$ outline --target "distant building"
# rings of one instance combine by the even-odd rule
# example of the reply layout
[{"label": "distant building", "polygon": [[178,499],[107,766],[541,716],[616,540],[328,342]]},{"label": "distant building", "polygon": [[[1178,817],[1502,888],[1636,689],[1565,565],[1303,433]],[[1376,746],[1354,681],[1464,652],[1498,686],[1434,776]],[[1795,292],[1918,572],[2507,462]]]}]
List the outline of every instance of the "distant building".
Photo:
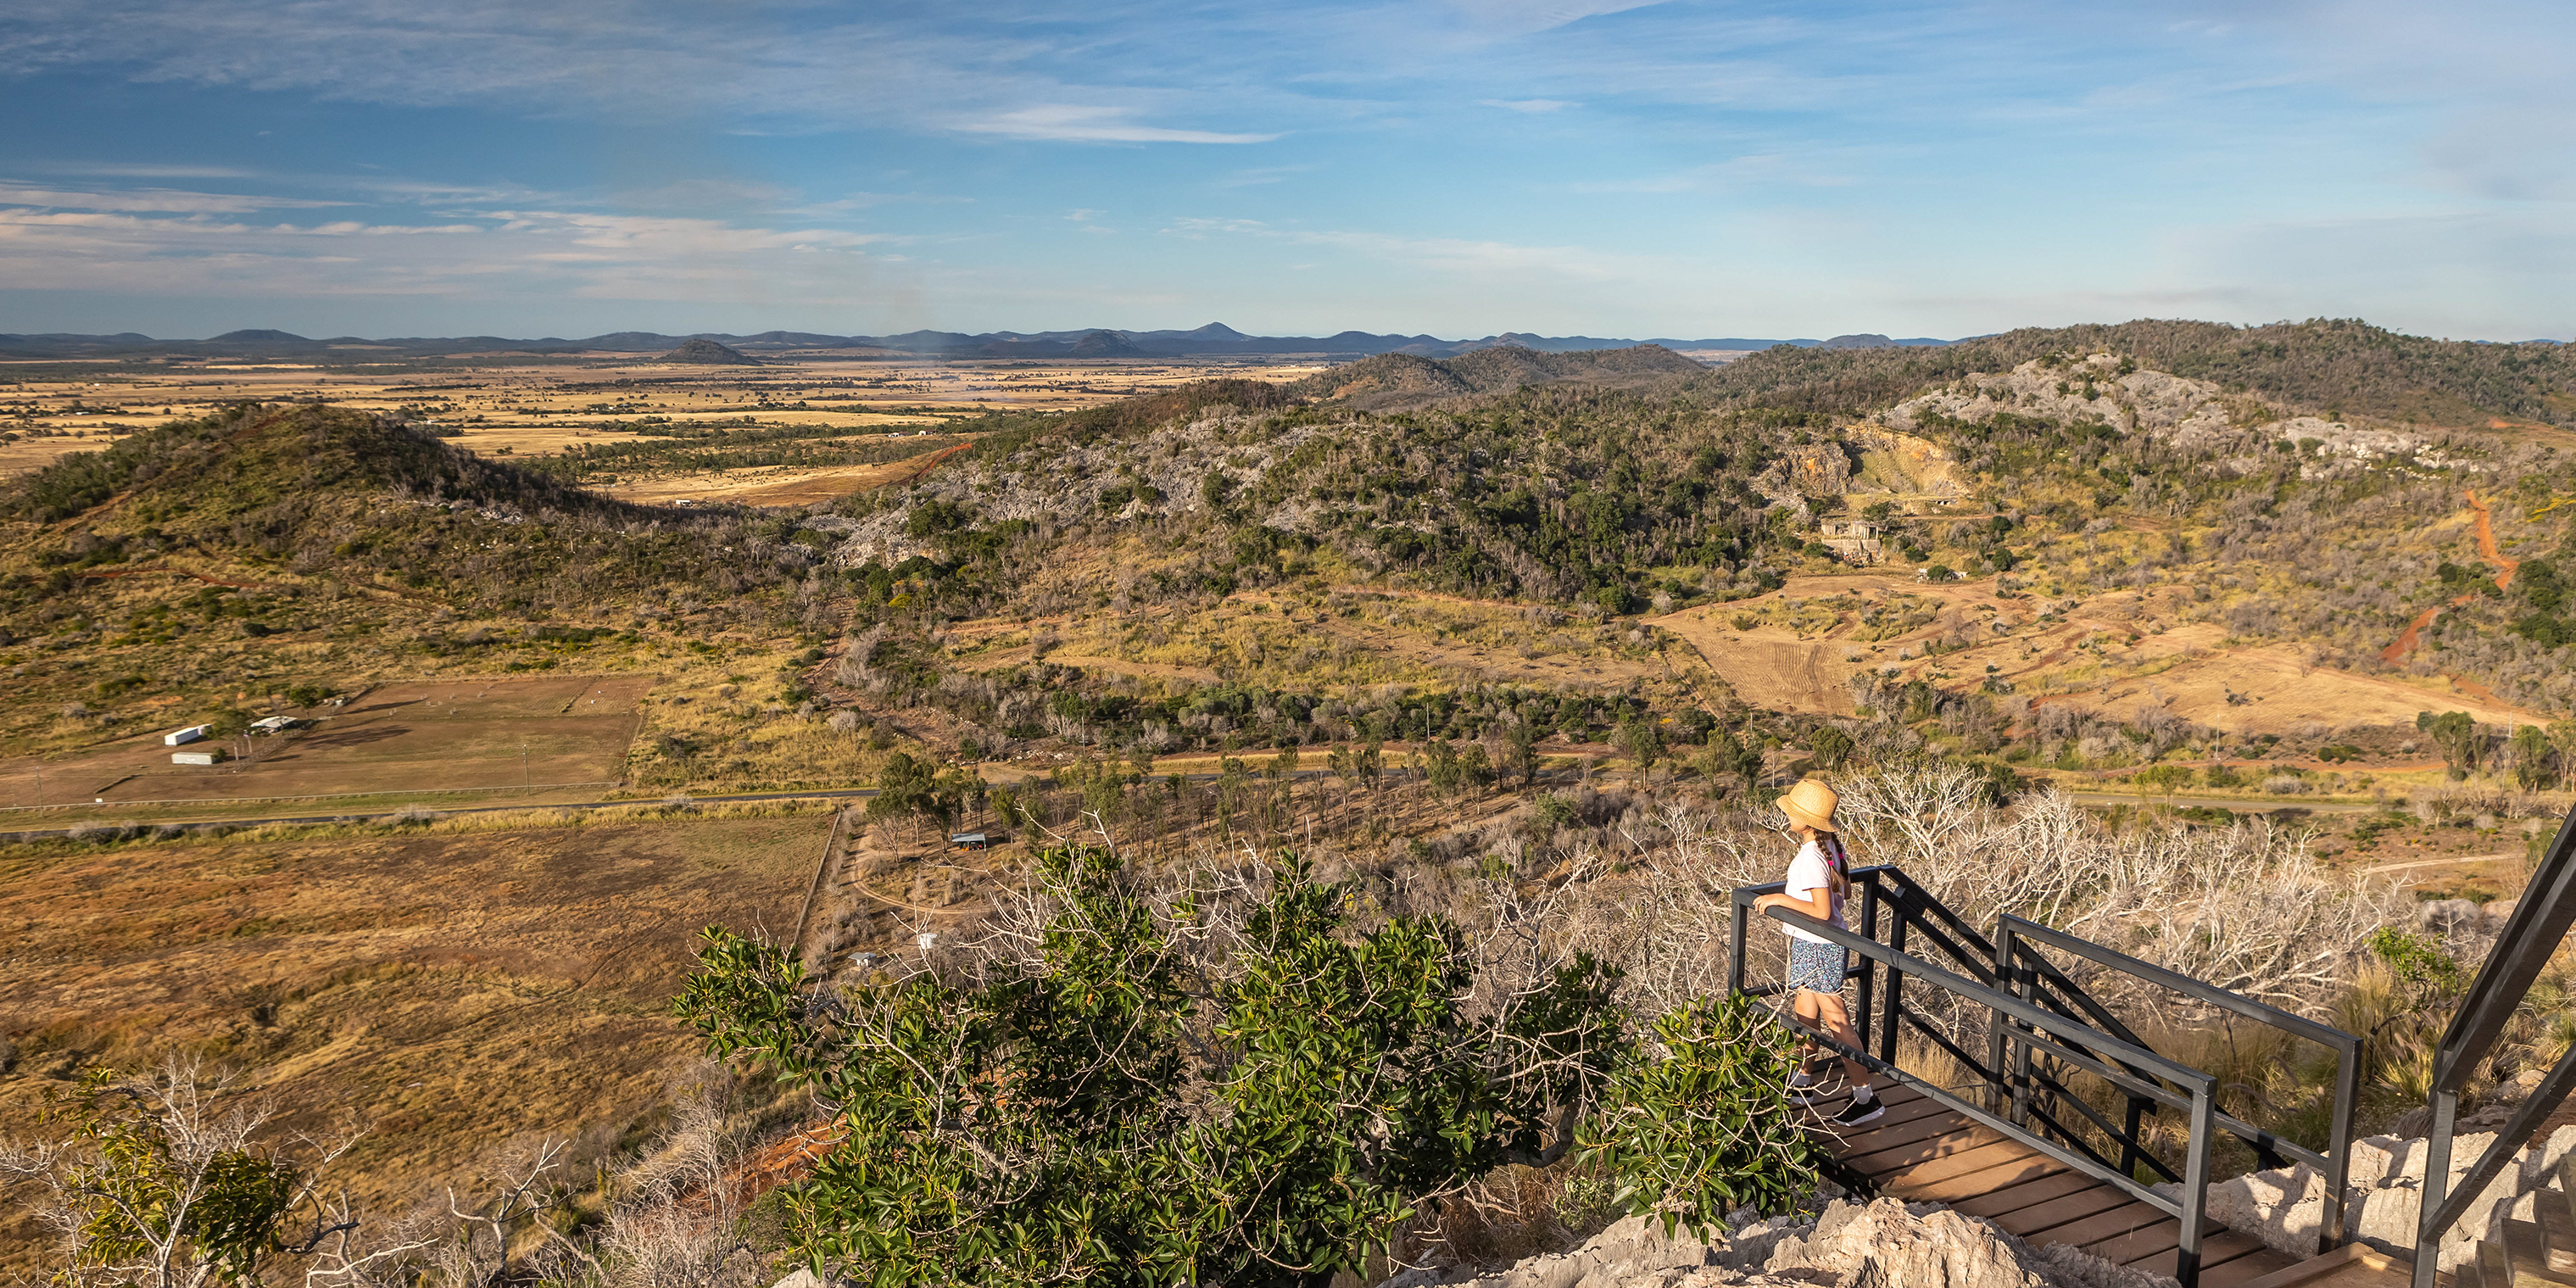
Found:
[{"label": "distant building", "polygon": [[249,732],[256,734],[273,734],[299,727],[303,722],[293,717],[283,716],[274,716],[250,723]]},{"label": "distant building", "polygon": [[1825,518],[1820,525],[1822,542],[1844,561],[1855,564],[1876,564],[1884,561],[1885,551],[1880,525],[1869,520],[1850,518]]},{"label": "distant building", "polygon": [[224,752],[219,748],[195,751],[183,751],[172,753],[171,762],[176,765],[186,765],[209,766],[217,764],[224,759]]},{"label": "distant building", "polygon": [[952,833],[949,839],[952,848],[961,848],[971,850],[982,850],[988,848],[989,843],[987,835],[981,832]]},{"label": "distant building", "polygon": [[199,741],[205,738],[210,732],[210,725],[201,724],[181,728],[165,735],[164,742],[166,746],[178,746]]}]

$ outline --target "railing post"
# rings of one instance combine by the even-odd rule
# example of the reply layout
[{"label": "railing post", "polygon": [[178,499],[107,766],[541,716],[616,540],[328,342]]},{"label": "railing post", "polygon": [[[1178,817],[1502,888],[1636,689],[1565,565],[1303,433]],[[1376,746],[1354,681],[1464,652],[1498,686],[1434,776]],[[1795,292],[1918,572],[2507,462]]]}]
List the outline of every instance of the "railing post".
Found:
[{"label": "railing post", "polygon": [[2426,1141],[2426,1168],[2419,1193],[2419,1225],[2411,1276],[2411,1288],[2434,1288],[2442,1226],[2438,1216],[2446,1196],[2458,1101],[2457,1091],[2437,1088],[2431,1096],[2432,1117]]},{"label": "railing post", "polygon": [[[1990,1071],[1993,1109],[1999,1114],[2005,1111],[2009,1099],[2008,1080],[2005,1071],[2010,1039],[2009,1020],[2000,1007],[1991,1006],[1987,1066]],[[2011,979],[2017,942],[2009,923],[1999,927],[1994,943],[1992,964],[1998,992],[2009,991],[2004,981]]]},{"label": "railing post", "polygon": [[1746,965],[1746,937],[1748,926],[1748,905],[1742,898],[1734,898],[1731,907],[1730,961],[1728,980],[1730,997],[1744,992]]},{"label": "railing post", "polygon": [[2354,1037],[2338,1044],[2338,1065],[2334,1107],[2328,1145],[2327,1187],[2322,1215],[2319,1254],[2338,1248],[2348,1241],[2345,1193],[2349,1177],[2351,1139],[2361,1071],[2361,1039]]},{"label": "railing post", "polygon": [[[1885,1022],[1879,1036],[1879,1058],[1885,1064],[1895,1066],[1902,1010],[1901,997],[1903,975],[1891,969],[1887,977],[1886,1000],[1883,1010]],[[1891,912],[1888,946],[1895,952],[1904,953],[1906,945],[1908,920],[1908,909],[1900,897]]]},{"label": "railing post", "polygon": [[[2013,1063],[2013,1122],[2026,1128],[2029,1123],[2034,1082],[2032,1071],[2034,1056],[2032,1045],[2025,1041],[2019,1044]],[[2014,974],[2009,985],[2024,1002],[2036,1005],[2038,990],[2038,972],[2034,965],[2021,961],[2017,935],[2008,923],[1999,928],[1999,934],[2014,936],[2015,946],[2013,950]],[[2057,1106],[2052,1098],[2052,1110]]]},{"label": "railing post", "polygon": [[2211,1150],[2215,1132],[2213,1088],[2206,1078],[2194,1087],[2189,1145],[2180,1198],[2180,1235],[2175,1276],[2182,1288],[2196,1288],[2200,1265]]},{"label": "railing post", "polygon": [[[1874,985],[1881,966],[1875,959],[1864,956],[1860,962],[1862,972],[1858,981],[1856,1023],[1859,1046],[1864,1050],[1872,1049]],[[1859,933],[1865,938],[1878,941],[1879,881],[1873,874],[1865,880],[1862,893]]]},{"label": "railing post", "polygon": [[2138,1144],[2147,1100],[2132,1094],[2126,1098],[2125,1127],[2120,1166],[2124,1173],[2134,1176],[2142,1153]]}]

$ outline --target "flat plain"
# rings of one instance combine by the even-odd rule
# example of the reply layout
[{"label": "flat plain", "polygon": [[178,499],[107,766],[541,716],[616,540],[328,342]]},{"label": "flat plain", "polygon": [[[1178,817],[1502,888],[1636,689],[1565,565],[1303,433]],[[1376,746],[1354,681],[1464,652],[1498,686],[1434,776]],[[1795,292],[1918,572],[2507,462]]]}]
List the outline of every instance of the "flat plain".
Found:
[{"label": "flat plain", "polygon": [[[142,372],[123,367],[67,377],[61,363],[0,363],[0,478],[37,469],[68,452],[94,450],[127,434],[243,400],[286,402],[325,400],[351,409],[412,415],[433,422],[459,445],[484,454],[542,458],[579,445],[636,441],[635,427],[751,427],[838,432],[854,437],[933,432],[952,419],[995,410],[1075,410],[1218,375],[1286,382],[1321,370],[1315,362],[1252,363],[1118,359],[1048,362],[815,354],[745,366],[693,366],[606,353],[543,361],[494,355],[485,363],[372,362],[355,351],[346,365],[274,362],[190,362]],[[802,504],[877,485],[891,469],[865,465],[829,471],[740,470],[654,474],[602,484],[600,490],[643,502],[728,500],[757,505]],[[29,369],[31,378],[12,379],[12,365]]]},{"label": "flat plain", "polygon": [[[652,1113],[697,1060],[694,1044],[667,1014],[704,925],[789,934],[832,820],[827,812],[771,817],[675,818],[497,830],[216,839],[0,852],[0,1014],[9,1014],[17,1058],[0,1080],[0,1135],[28,1129],[45,1090],[84,1063],[129,1067],[170,1050],[257,1072],[256,1091],[292,1130],[365,1130],[340,1178],[375,1211],[403,1211],[472,1176],[526,1131],[578,1138],[593,1157]],[[0,1229],[0,1250],[24,1254],[43,1245],[15,1209]]]},{"label": "flat plain", "polygon": [[88,800],[116,803],[225,800],[522,788],[542,784],[611,784],[623,777],[625,753],[641,722],[638,700],[658,682],[652,675],[497,678],[467,677],[392,684],[370,690],[341,706],[312,709],[308,726],[287,733],[190,744],[191,751],[228,747],[248,754],[211,766],[174,765],[165,727],[135,728],[111,742],[68,757],[0,759],[0,801],[15,806]]}]

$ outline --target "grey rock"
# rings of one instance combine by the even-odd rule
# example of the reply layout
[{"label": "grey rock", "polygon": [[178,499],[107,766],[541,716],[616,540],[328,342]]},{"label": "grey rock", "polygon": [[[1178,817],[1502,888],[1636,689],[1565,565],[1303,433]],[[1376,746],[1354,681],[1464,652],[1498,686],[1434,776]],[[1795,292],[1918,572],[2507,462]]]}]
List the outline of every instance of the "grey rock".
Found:
[{"label": "grey rock", "polygon": [[1469,1277],[1417,1270],[1389,1281],[1381,1288],[1418,1288],[1443,1283],[1488,1288],[1711,1288],[1765,1285],[1811,1288],[2158,1288],[2173,1282],[2114,1265],[2071,1248],[2035,1249],[1981,1221],[1936,1206],[1883,1200],[1831,1202],[1812,1223],[1776,1218],[1701,1241],[1681,1232],[1667,1237],[1660,1222],[1638,1217],[1622,1220],[1573,1253],[1529,1258],[1505,1270]]},{"label": "grey rock", "polygon": [[2473,926],[2483,919],[2479,905],[2467,899],[2426,900],[2418,906],[2418,924],[2424,928],[2447,932],[2455,928]]},{"label": "grey rock", "polygon": [[[2425,1140],[2382,1136],[2354,1141],[2347,1179],[2346,1226],[2360,1241],[2393,1253],[2415,1245],[2427,1159]],[[2211,1185],[2208,1195],[2209,1216],[2288,1255],[2314,1256],[2323,1228],[2326,1187],[2322,1174],[2301,1163],[2290,1168],[2254,1173]],[[2538,1191],[2556,1188],[2556,1164],[2576,1146],[2576,1127],[2565,1127],[2528,1147],[2481,1192],[2457,1225],[2443,1235],[2441,1263],[2446,1269],[2466,1258],[2472,1240],[2500,1237],[2502,1218],[2532,1220]],[[2455,1186],[2496,1138],[2492,1132],[2456,1135],[2448,1172]],[[2155,1187],[2169,1197],[2179,1192],[2173,1185]]]}]

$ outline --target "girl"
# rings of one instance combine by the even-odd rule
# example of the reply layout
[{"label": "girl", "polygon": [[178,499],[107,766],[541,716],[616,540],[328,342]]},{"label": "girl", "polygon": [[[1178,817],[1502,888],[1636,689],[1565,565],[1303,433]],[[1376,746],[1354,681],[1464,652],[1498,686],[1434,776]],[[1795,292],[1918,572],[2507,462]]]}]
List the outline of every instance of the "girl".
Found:
[{"label": "girl", "polygon": [[[1843,913],[1848,863],[1834,819],[1838,796],[1821,781],[1803,780],[1776,801],[1802,845],[1788,870],[1784,893],[1760,896],[1752,907],[1756,916],[1780,906],[1840,929],[1847,929]],[[1801,1020],[1825,1030],[1846,1047],[1858,1048],[1860,1040],[1851,1025],[1842,993],[1847,950],[1795,925],[1787,924],[1789,959],[1785,983],[1792,991],[1792,1012]],[[1866,1069],[1848,1056],[1840,1061],[1853,1093],[1848,1103],[1828,1120],[1839,1127],[1872,1121],[1885,1112],[1870,1087]],[[1792,1097],[1803,1105],[1819,1095],[1818,1081],[1803,1064],[1792,1080]]]}]

